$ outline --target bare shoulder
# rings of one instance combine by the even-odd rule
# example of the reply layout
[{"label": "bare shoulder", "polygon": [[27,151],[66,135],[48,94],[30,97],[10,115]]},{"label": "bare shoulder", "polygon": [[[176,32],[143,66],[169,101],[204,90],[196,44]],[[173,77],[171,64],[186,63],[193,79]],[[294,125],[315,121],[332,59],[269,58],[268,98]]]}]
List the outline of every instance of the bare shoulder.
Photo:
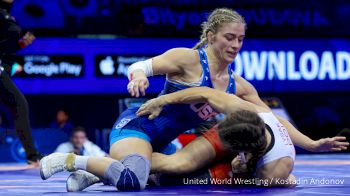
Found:
[{"label": "bare shoulder", "polygon": [[152,65],[154,75],[155,74],[165,74],[180,75],[185,73],[185,72],[196,64],[197,63],[193,63],[197,61],[199,62],[199,57],[196,58],[196,51],[192,49],[186,48],[172,48],[174,49],[170,49],[162,54],[157,56],[153,58]]},{"label": "bare shoulder", "polygon": [[235,82],[237,86],[237,95],[244,99],[245,100],[250,101],[252,100],[247,100],[246,97],[249,96],[255,97],[259,99],[257,90],[255,88],[251,83],[242,77],[237,74],[234,73],[234,76]]},{"label": "bare shoulder", "polygon": [[247,87],[247,84],[248,86],[251,85],[249,82],[239,75],[235,73],[233,73],[234,78],[236,83],[237,83],[243,87]]},{"label": "bare shoulder", "polygon": [[183,48],[175,48],[168,50],[165,54],[171,58],[172,58],[180,63],[179,64],[183,65],[187,65],[191,64],[192,65],[199,62],[199,55],[197,51],[193,49],[189,48],[185,48],[181,47]]}]

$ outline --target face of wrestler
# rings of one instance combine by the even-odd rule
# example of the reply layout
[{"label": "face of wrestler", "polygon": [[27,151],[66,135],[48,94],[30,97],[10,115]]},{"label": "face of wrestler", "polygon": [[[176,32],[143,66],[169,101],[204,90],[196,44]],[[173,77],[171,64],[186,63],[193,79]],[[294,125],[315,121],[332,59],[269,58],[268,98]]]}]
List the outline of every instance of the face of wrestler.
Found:
[{"label": "face of wrestler", "polygon": [[229,64],[230,63],[232,63],[240,50],[243,44],[243,42],[245,35],[245,25],[241,23],[226,23],[221,26],[216,34],[212,34],[209,39],[209,42],[213,48],[215,53],[220,60],[225,62]]}]

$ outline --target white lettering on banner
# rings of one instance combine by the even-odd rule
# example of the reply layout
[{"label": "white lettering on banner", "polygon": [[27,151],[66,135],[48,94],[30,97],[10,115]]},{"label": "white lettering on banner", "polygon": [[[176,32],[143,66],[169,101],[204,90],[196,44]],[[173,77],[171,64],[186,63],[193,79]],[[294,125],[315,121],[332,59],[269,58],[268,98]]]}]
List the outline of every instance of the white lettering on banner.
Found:
[{"label": "white lettering on banner", "polygon": [[55,64],[51,63],[48,65],[35,65],[31,62],[26,62],[24,65],[24,69],[25,73],[30,75],[33,74],[42,74],[49,77],[53,75],[54,74],[58,74],[59,72],[59,68]]},{"label": "white lettering on banner", "polygon": [[285,64],[286,60],[285,61],[286,56],[284,52],[278,52],[277,56],[275,52],[269,52],[268,55],[268,60],[269,58],[268,65],[268,79],[271,80],[275,77],[275,71],[279,80],[285,80],[286,78],[286,66],[282,66]]},{"label": "white lettering on banner", "polygon": [[147,57],[127,57],[119,56],[117,59],[118,63],[131,64],[139,61],[143,61],[147,59]]},{"label": "white lettering on banner", "polygon": [[[317,54],[312,51],[306,51],[301,55],[299,63],[301,75],[305,77],[303,78],[306,80],[313,80],[316,78],[317,74],[319,62]],[[308,64],[308,62],[310,62],[310,70]]]},{"label": "white lettering on banner", "polygon": [[340,51],[342,52],[337,52],[336,58],[336,62],[337,74],[339,80],[344,80],[349,79],[350,75],[350,56],[348,52],[346,52]]},{"label": "white lettering on banner", "polygon": [[67,62],[61,62],[59,65],[60,69],[60,73],[65,73],[71,75],[79,76],[81,72],[82,67],[81,65],[77,65],[71,64]]},{"label": "white lettering on banner", "polygon": [[290,80],[299,80],[301,79],[301,75],[300,73],[296,71],[295,62],[295,56],[294,52],[289,51],[288,53],[287,51],[287,78]]},{"label": "white lettering on banner", "polygon": [[59,74],[65,74],[79,76],[82,70],[82,65],[76,65],[66,62],[62,62],[58,64],[51,63],[49,64],[44,64],[36,65],[38,64],[33,64],[33,62],[26,62],[23,67],[24,67],[24,71],[25,73],[30,75],[35,74],[40,75],[44,75],[48,77]]},{"label": "white lettering on banner", "polygon": [[119,63],[117,73],[119,75],[123,75],[127,77],[128,69],[128,68],[130,65],[127,66],[123,63]]},{"label": "white lettering on banner", "polygon": [[346,80],[350,79],[350,53],[345,51],[332,52],[330,51],[325,51],[320,54],[310,50],[308,51],[304,51],[298,58],[293,51],[263,51],[259,52],[255,51],[243,51],[239,54],[237,56],[234,63],[234,71],[248,80],[310,80],[323,80],[327,79],[332,80]]},{"label": "white lettering on banner", "polygon": [[[280,26],[309,27],[313,27],[330,26],[330,19],[323,13],[316,9],[305,9],[301,10],[288,8],[282,9],[268,8],[258,7],[260,8],[246,9],[237,9],[238,12],[245,16],[246,21],[249,23],[251,22],[259,26],[264,26],[268,25],[276,27],[276,26]],[[158,25],[171,26],[180,31],[185,30],[188,25],[195,26],[199,25],[206,20],[208,13],[204,10],[190,9],[196,5],[187,6],[187,9],[179,11],[179,9],[161,7],[159,6],[145,6],[144,0],[140,4],[145,25]],[[175,1],[177,6],[179,6],[179,1]],[[168,1],[170,5],[172,1]],[[193,1],[185,1],[189,3]]]},{"label": "white lettering on banner", "polygon": [[234,72],[237,74],[241,76],[243,75],[243,64],[242,59],[240,54],[238,54],[235,59],[233,65],[234,63],[233,69],[234,67]]},{"label": "white lettering on banner", "polygon": [[321,59],[320,66],[320,70],[318,78],[319,80],[323,80],[325,79],[327,74],[331,80],[335,80],[336,78],[336,74],[335,67],[333,59],[334,59],[332,53],[329,51],[323,53],[323,58]]},{"label": "white lettering on banner", "polygon": [[129,57],[119,56],[117,59],[118,66],[117,73],[119,75],[124,75],[126,78],[127,76],[128,67],[132,64],[139,61],[144,61],[151,57]]},{"label": "white lettering on banner", "polygon": [[42,56],[38,55],[33,56],[35,55],[29,55],[24,57],[24,61],[28,62],[29,61],[33,61],[40,62],[45,63],[43,62],[48,62],[50,61],[50,57],[48,56],[40,55]]},{"label": "white lettering on banner", "polygon": [[266,51],[262,51],[260,54],[260,59],[258,53],[259,52],[254,51],[250,52],[242,52],[243,60],[243,65],[245,76],[246,79],[251,80],[255,79],[258,80],[264,80],[265,78],[266,69],[267,61],[267,53]]}]

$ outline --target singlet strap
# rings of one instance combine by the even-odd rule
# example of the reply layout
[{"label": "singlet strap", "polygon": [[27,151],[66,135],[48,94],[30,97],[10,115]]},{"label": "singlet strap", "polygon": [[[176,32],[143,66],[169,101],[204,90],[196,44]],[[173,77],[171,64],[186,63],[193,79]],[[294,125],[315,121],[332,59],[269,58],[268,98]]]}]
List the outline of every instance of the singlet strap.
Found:
[{"label": "singlet strap", "polygon": [[203,79],[201,85],[202,86],[207,86],[211,88],[213,88],[212,80],[211,79],[210,75],[210,71],[207,57],[204,48],[200,48],[202,49],[198,49],[198,51],[200,58],[200,62],[202,66],[203,72]]}]

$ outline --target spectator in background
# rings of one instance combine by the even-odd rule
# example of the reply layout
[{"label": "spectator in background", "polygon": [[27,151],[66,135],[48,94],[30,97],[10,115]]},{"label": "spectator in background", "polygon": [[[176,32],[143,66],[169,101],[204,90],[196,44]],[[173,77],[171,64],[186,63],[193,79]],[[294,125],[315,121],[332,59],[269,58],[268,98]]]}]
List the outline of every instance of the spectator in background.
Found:
[{"label": "spectator in background", "polygon": [[64,109],[59,109],[56,115],[56,121],[55,121],[51,124],[51,128],[61,129],[65,132],[69,134],[72,130],[73,129],[73,125],[70,121],[69,118],[69,114],[68,110]]},{"label": "spectator in background", "polygon": [[101,157],[106,156],[108,155],[95,144],[88,140],[85,129],[82,127],[77,127],[73,129],[70,137],[70,141],[59,145],[56,150],[55,152],[68,153],[73,152],[74,154],[88,156],[96,156]]}]

